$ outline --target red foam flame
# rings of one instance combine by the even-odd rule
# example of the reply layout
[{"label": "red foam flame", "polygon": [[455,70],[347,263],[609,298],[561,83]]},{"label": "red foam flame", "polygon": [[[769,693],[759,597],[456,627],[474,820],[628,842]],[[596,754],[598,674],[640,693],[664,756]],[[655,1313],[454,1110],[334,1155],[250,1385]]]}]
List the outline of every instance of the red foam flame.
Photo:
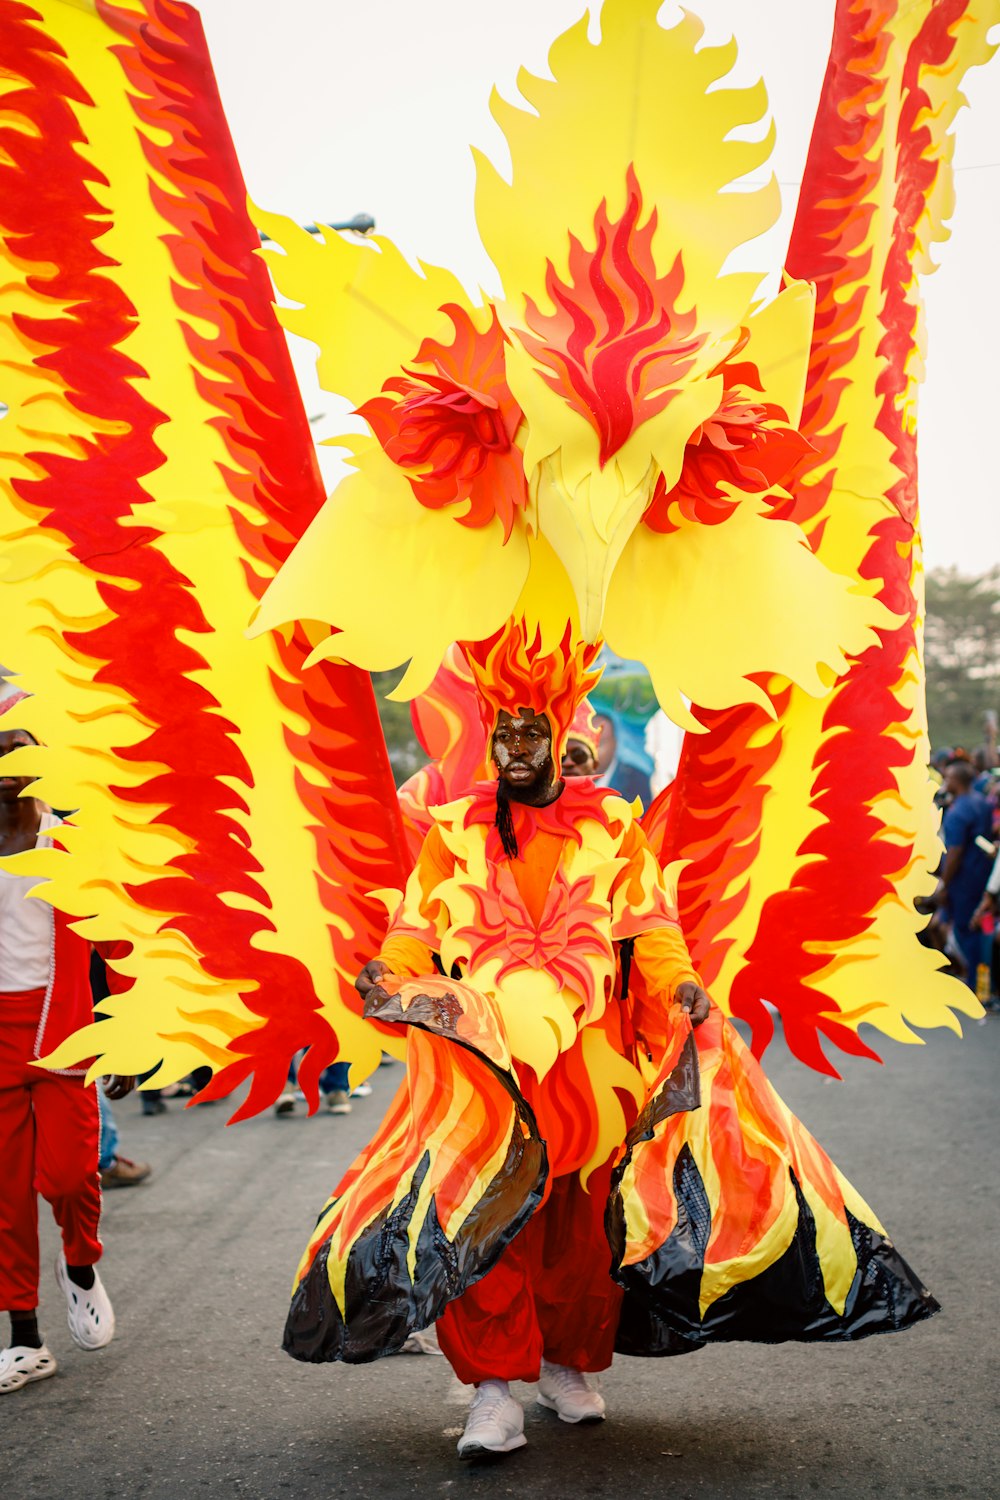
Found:
[{"label": "red foam flame", "polygon": [[504,525],[504,541],[510,536],[515,515],[526,506],[528,493],[521,455],[513,440],[523,415],[506,382],[504,351],[507,340],[494,308],[489,328],[481,334],[464,308],[450,303],[442,308],[452,322],[456,334],[450,346],[428,339],[420,346],[415,363],[419,367],[385,381],[382,394],[361,406],[358,413],[368,421],[388,457],[405,470],[419,503],[433,509],[468,501],[468,511],[455,519],[464,525],[480,529],[498,515]]},{"label": "red foam flame", "polygon": [[[779,405],[761,400],[762,384],[757,366],[749,361],[737,362],[732,355],[711,373],[723,376],[723,391],[717,411],[696,429],[686,445],[681,473],[674,487],[668,493],[663,476],[659,476],[643,520],[650,529],[660,533],[675,531],[684,520],[713,525],[726,519],[738,507],[741,493],[767,493],[784,483],[812,446],[788,421],[787,413]],[[746,332],[734,355],[746,344]]]},{"label": "red foam flame", "polygon": [[526,301],[526,320],[532,332],[520,331],[522,342],[543,368],[545,382],[591,423],[600,440],[600,463],[602,468],[641,424],[664,409],[678,393],[682,379],[690,370],[704,337],[696,334],[696,311],[680,312],[677,304],[684,285],[683,263],[679,254],[667,276],[659,277],[651,247],[657,223],[656,209],[641,226],[642,194],[633,166],[627,172],[627,203],[621,219],[611,222],[603,199],[594,219],[595,249],[587,250],[575,236],[570,235],[569,284],[561,282],[550,260],[547,264],[546,290],[556,310],[550,315],[543,314],[529,297]]}]

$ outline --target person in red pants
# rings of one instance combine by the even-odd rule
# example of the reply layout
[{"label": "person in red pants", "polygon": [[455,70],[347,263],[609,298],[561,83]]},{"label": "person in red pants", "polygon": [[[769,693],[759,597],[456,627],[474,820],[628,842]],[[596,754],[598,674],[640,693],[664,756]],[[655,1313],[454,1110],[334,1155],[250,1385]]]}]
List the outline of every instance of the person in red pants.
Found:
[{"label": "person in red pants", "polygon": [[[66,1298],[70,1333],[80,1349],[93,1350],[108,1344],[114,1335],[113,1307],[94,1267],[100,1258],[99,1114],[95,1088],[85,1084],[85,1069],[54,1071],[31,1065],[92,1018],[89,966],[90,944],[69,929],[68,920],[42,900],[25,896],[38,881],[0,866],[0,1162],[0,1308],[10,1313],[11,1344],[0,1351],[0,1395],[55,1374],[57,1363],[39,1335],[37,1315],[39,1277],[38,1194],[49,1202],[63,1238],[55,1275]],[[27,795],[29,778],[0,773],[0,855],[7,856],[50,844],[61,820],[39,800]],[[27,730],[0,728],[0,757],[33,741]],[[113,1092],[127,1091],[127,1080],[114,1080]]]}]

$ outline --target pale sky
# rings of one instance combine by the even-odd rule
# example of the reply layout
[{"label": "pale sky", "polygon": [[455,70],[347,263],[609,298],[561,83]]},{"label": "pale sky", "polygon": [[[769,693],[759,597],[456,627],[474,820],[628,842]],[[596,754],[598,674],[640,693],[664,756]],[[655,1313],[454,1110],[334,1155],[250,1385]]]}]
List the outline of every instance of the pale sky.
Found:
[{"label": "pale sky", "polygon": [[[549,42],[584,12],[579,0],[307,0],[200,0],[201,11],[226,111],[250,193],[259,204],[304,222],[345,218],[365,209],[409,257],[447,265],[469,286],[496,290],[496,278],[475,233],[471,143],[498,161],[507,160],[503,139],[487,111],[491,86],[513,99],[518,66],[543,74]],[[1000,560],[1000,482],[998,478],[1000,309],[1000,57],[967,76],[965,92],[971,106],[957,121],[957,206],[950,240],[938,249],[939,270],[926,280],[929,374],[920,399],[921,491],[926,563],[979,572]],[[784,214],[778,228],[751,248],[753,264],[778,265],[783,255],[827,56],[835,3],[828,0],[688,0],[714,43],[735,34],[740,47],[739,82],[765,79],[777,128],[773,167],[783,188]],[[320,436],[336,434],[347,426],[334,401],[314,383],[311,346],[300,346],[295,355],[308,411]],[[327,453],[323,467],[331,484],[337,472],[336,458]]]}]

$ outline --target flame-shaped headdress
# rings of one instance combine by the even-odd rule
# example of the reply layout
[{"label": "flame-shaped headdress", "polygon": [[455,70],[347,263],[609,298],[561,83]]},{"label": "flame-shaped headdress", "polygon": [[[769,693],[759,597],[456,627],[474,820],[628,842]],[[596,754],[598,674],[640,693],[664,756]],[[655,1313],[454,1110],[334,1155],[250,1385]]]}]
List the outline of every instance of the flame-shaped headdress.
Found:
[{"label": "flame-shaped headdress", "polygon": [[589,699],[584,699],[580,704],[570,727],[568,737],[578,740],[590,749],[596,761],[599,757],[599,749],[602,730]]},{"label": "flame-shaped headdress", "polygon": [[601,642],[572,644],[568,626],[556,651],[544,652],[539,630],[530,636],[522,618],[515,618],[481,643],[463,643],[480,699],[480,711],[487,734],[491,736],[501,709],[516,717],[524,710],[547,715],[552,731],[554,757],[560,757],[579,706],[602,674],[592,666],[600,650]]}]

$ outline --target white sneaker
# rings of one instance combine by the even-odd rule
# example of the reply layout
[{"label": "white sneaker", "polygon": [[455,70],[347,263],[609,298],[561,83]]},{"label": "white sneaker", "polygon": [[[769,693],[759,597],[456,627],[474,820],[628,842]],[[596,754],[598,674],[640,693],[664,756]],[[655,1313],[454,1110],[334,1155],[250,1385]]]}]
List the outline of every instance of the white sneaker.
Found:
[{"label": "white sneaker", "polygon": [[561,1420],[568,1423],[593,1423],[605,1420],[606,1406],[603,1397],[591,1388],[582,1372],[555,1364],[543,1360],[536,1400],[538,1404],[557,1413]]},{"label": "white sneaker", "polygon": [[344,1115],[351,1113],[350,1096],[346,1090],[333,1090],[325,1096],[327,1109],[331,1114]]},{"label": "white sneaker", "polygon": [[10,1346],[0,1351],[0,1394],[12,1392],[31,1382],[42,1380],[56,1373],[57,1365],[55,1358],[44,1345],[37,1349],[26,1346]]},{"label": "white sneaker", "polygon": [[95,1269],[95,1280],[92,1288],[85,1290],[75,1285],[69,1278],[64,1255],[61,1251],[56,1260],[56,1273],[57,1281],[67,1300],[68,1326],[74,1342],[82,1349],[89,1351],[106,1346],[114,1338],[115,1326],[114,1312],[108,1296]]},{"label": "white sneaker", "polygon": [[283,1092],[273,1106],[275,1115],[282,1116],[293,1113],[295,1108],[296,1098],[295,1091],[290,1089]]},{"label": "white sneaker", "polygon": [[370,1097],[373,1091],[371,1083],[363,1082],[355,1087],[351,1092],[351,1097],[365,1098]]},{"label": "white sneaker", "polygon": [[523,1408],[512,1396],[505,1381],[487,1380],[480,1384],[472,1400],[464,1432],[457,1445],[458,1456],[462,1459],[474,1459],[489,1454],[507,1453],[526,1445]]}]

